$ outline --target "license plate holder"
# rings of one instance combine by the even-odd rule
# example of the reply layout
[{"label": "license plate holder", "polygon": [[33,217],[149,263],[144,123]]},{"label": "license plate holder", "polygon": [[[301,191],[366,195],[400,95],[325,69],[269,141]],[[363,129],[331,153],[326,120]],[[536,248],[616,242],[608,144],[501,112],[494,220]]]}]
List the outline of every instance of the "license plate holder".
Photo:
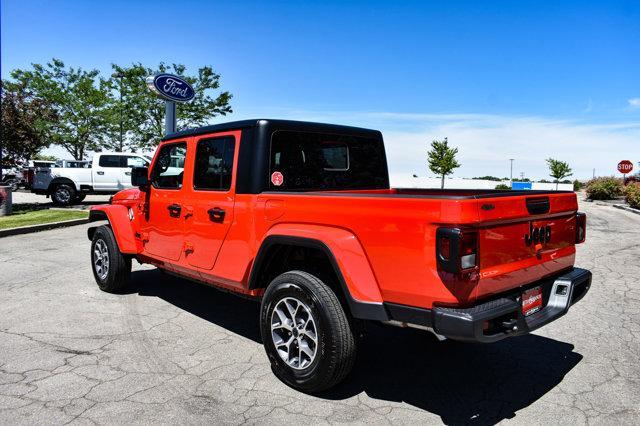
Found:
[{"label": "license plate holder", "polygon": [[539,311],[542,307],[543,301],[542,286],[538,286],[523,292],[522,297],[522,312],[524,316],[528,316]]}]

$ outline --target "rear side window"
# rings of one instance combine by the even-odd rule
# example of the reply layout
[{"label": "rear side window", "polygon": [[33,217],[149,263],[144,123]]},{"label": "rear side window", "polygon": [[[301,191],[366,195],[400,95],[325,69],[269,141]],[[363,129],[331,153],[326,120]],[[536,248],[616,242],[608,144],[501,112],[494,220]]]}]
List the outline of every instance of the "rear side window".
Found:
[{"label": "rear side window", "polygon": [[187,147],[185,142],[163,145],[159,152],[151,173],[151,182],[154,187],[162,189],[178,189],[182,187],[184,164]]},{"label": "rear side window", "polygon": [[143,159],[137,156],[121,156],[121,167],[125,168],[128,167],[130,168],[135,167],[145,167],[147,164]]},{"label": "rear side window", "polygon": [[197,145],[194,173],[194,188],[201,190],[229,190],[231,186],[232,171],[233,167],[235,144],[235,140],[232,136],[200,140]]},{"label": "rear side window", "polygon": [[383,143],[380,138],[346,135],[291,131],[275,131],[271,139],[270,168],[270,190],[282,190],[287,191],[307,190],[376,189],[388,188],[388,176]]},{"label": "rear side window", "polygon": [[99,165],[100,167],[111,168],[109,167],[117,168],[122,167],[121,164],[121,156],[111,155],[102,155],[99,159]]}]

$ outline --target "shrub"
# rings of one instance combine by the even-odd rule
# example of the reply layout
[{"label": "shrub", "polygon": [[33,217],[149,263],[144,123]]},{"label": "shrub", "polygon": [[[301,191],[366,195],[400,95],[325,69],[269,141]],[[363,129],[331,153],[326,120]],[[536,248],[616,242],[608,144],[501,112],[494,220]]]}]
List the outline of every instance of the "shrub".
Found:
[{"label": "shrub", "polygon": [[637,183],[631,183],[625,187],[625,200],[631,207],[635,208],[640,209],[640,183],[636,182]]},{"label": "shrub", "polygon": [[500,190],[507,190],[511,189],[508,185],[504,184],[500,184],[496,185],[495,189]]},{"label": "shrub", "polygon": [[500,181],[501,179],[497,177],[493,176],[482,176],[478,177],[474,177],[471,179],[476,180],[485,180],[496,181]]},{"label": "shrub", "polygon": [[573,181],[573,188],[576,192],[580,190],[584,185],[577,179]]},{"label": "shrub", "polygon": [[623,194],[623,186],[621,180],[611,177],[598,177],[587,182],[586,188],[587,198],[594,200],[600,200],[615,199]]}]

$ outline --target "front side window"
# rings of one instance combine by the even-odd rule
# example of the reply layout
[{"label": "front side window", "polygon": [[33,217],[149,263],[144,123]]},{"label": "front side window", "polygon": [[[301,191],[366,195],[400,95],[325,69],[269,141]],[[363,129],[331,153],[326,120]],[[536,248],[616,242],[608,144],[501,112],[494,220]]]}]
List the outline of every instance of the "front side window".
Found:
[{"label": "front side window", "polygon": [[231,136],[208,139],[199,140],[197,147],[193,181],[195,189],[206,190],[229,190],[231,186],[232,171],[233,167],[235,144],[235,139]]},{"label": "front side window", "polygon": [[122,167],[120,161],[121,156],[113,155],[102,155],[99,159],[99,165],[100,167],[111,168],[117,168]]},{"label": "front side window", "polygon": [[270,190],[298,191],[303,190],[379,189],[388,187],[388,176],[383,143],[380,138],[364,136],[292,131],[274,131],[271,140],[270,167]]},{"label": "front side window", "polygon": [[151,182],[154,187],[162,189],[178,189],[182,187],[184,163],[187,147],[186,142],[167,144],[162,147],[154,164],[151,176]]}]

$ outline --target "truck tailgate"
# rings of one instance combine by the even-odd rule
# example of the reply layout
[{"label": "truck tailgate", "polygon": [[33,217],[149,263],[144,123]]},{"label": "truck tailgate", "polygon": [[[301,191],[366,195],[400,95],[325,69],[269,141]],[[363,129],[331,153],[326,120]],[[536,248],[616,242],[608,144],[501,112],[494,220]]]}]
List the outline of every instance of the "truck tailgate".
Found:
[{"label": "truck tailgate", "polygon": [[475,296],[480,298],[528,284],[571,267],[574,263],[575,253],[577,199],[574,193],[562,193],[556,194],[478,199],[479,231],[479,279]]}]

